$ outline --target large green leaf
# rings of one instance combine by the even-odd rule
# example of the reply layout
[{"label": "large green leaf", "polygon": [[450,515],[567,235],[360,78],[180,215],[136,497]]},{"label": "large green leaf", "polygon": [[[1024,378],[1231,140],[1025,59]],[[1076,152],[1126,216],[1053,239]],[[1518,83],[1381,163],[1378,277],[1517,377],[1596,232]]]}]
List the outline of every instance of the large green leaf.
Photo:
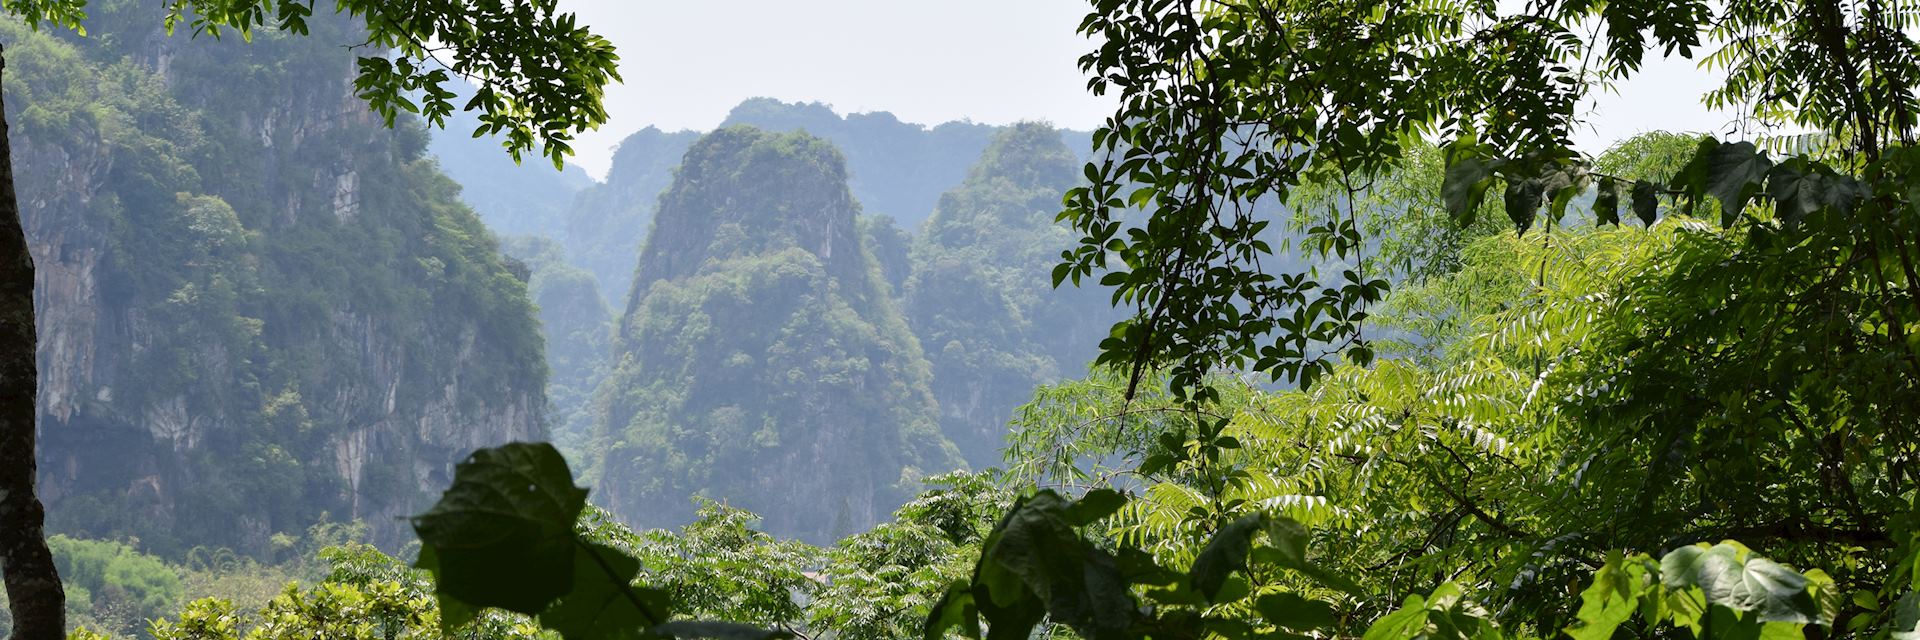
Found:
[{"label": "large green leaf", "polygon": [[981,544],[981,553],[973,571],[973,606],[987,623],[987,640],[1024,640],[1046,616],[1046,604],[1025,581],[1016,567],[1010,567],[999,552],[1009,530],[1032,526],[1030,517],[1024,513],[1035,500],[1048,504],[1057,504],[1061,500],[1051,492],[1041,492],[1041,496],[1020,499]]},{"label": "large green leaf", "polygon": [[1139,612],[1114,557],[1087,544],[1072,526],[1069,503],[1052,491],[1043,491],[1019,503],[989,539],[976,572],[976,583],[986,583],[990,602],[980,602],[980,592],[975,593],[976,604],[989,620],[989,637],[1003,637],[1002,628],[1008,623],[1026,627],[1033,613],[1031,602],[1043,603],[1045,613],[1055,621],[1067,625],[1088,640],[1122,639]]},{"label": "large green leaf", "polygon": [[1266,620],[1274,625],[1303,632],[1331,627],[1336,621],[1332,607],[1324,602],[1308,599],[1292,593],[1282,592],[1261,596],[1255,602],[1255,607]]},{"label": "large green leaf", "polygon": [[1228,576],[1234,572],[1246,570],[1253,535],[1261,531],[1265,521],[1264,516],[1253,514],[1238,519],[1221,528],[1194,559],[1189,578],[1194,589],[1211,600],[1216,601]]},{"label": "large green leaf", "polygon": [[1920,591],[1909,591],[1895,603],[1893,624],[1890,629],[1892,640],[1920,640]]},{"label": "large green leaf", "polygon": [[616,640],[645,637],[645,629],[665,622],[667,607],[665,594],[658,590],[633,587],[632,583],[641,568],[638,561],[612,548],[592,543],[582,543],[575,553],[574,582],[566,595],[538,617],[542,625],[561,633],[566,640]]},{"label": "large green leaf", "polygon": [[[439,620],[441,631],[446,635],[451,635],[457,630],[471,623],[478,618],[479,610],[475,607],[466,603],[436,587],[435,599],[440,613]],[[422,546],[414,566],[436,576],[440,575],[437,554],[432,546]]]},{"label": "large green leaf", "polygon": [[1504,195],[1504,205],[1507,213],[1517,230],[1523,233],[1532,226],[1545,195],[1545,182],[1540,177],[1516,180],[1509,179]]},{"label": "large green leaf", "polygon": [[1492,184],[1495,162],[1488,160],[1475,149],[1470,139],[1462,139],[1449,147],[1446,166],[1441,189],[1443,203],[1454,222],[1463,227],[1472,224],[1486,192]]},{"label": "large green leaf", "polygon": [[1067,521],[1074,526],[1086,526],[1105,518],[1120,510],[1127,502],[1127,497],[1111,489],[1100,488],[1089,491],[1067,509],[1064,515]]},{"label": "large green leaf", "polygon": [[1744,548],[1729,542],[1709,546],[1704,544],[1677,549],[1661,559],[1662,584],[1672,590],[1699,588],[1708,604],[1721,606],[1735,611],[1755,613],[1759,622],[1815,623],[1820,616],[1819,606],[1808,589],[1810,580],[1797,572],[1749,552]]},{"label": "large green leaf", "polygon": [[563,456],[549,444],[514,443],[478,451],[456,466],[453,484],[431,509],[413,519],[413,525],[423,544],[421,567],[434,573],[439,594],[452,596],[475,608],[494,607],[531,615],[538,614],[573,587],[575,565],[573,527],[585,503],[587,491],[575,485]]},{"label": "large green leaf", "polygon": [[1651,227],[1656,220],[1658,212],[1658,189],[1651,183],[1644,181],[1636,181],[1633,185],[1631,190],[1632,208],[1635,214],[1646,226]]},{"label": "large green leaf", "polygon": [[971,586],[963,582],[950,586],[946,593],[930,608],[928,618],[924,626],[924,640],[941,640],[948,629],[959,628],[965,637],[978,639],[981,635],[979,624],[979,611],[975,604]]},{"label": "large green leaf", "polygon": [[1608,640],[1618,626],[1629,620],[1638,609],[1640,600],[1652,584],[1647,578],[1644,568],[1616,553],[1596,572],[1592,583],[1581,595],[1581,605],[1576,615],[1577,622],[1563,631],[1577,640]]},{"label": "large green leaf", "polygon": [[1731,226],[1751,199],[1759,192],[1773,162],[1750,142],[1743,142],[1702,145],[1704,156],[1696,158],[1695,162],[1702,163],[1703,172],[1701,186],[1721,204],[1721,225]]},{"label": "large green leaf", "polygon": [[1620,223],[1619,207],[1620,203],[1620,185],[1618,181],[1609,177],[1603,177],[1597,181],[1595,198],[1593,208],[1598,223],[1616,225]]},{"label": "large green leaf", "polygon": [[1768,176],[1767,192],[1775,201],[1776,213],[1787,225],[1795,225],[1814,213],[1824,210],[1850,211],[1864,194],[1864,188],[1851,177],[1839,175],[1830,168],[1796,157],[1774,166]]},{"label": "large green leaf", "polygon": [[1584,169],[1578,166],[1556,166],[1542,177],[1543,190],[1549,201],[1550,222],[1557,223],[1564,219],[1566,210],[1573,199],[1584,192],[1588,183],[1588,176]]}]

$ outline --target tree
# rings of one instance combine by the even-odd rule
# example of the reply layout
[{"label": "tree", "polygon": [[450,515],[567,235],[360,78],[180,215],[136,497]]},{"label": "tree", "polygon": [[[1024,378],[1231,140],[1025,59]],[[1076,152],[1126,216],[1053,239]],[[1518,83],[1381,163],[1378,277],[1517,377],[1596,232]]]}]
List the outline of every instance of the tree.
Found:
[{"label": "tree", "polygon": [[[1117,93],[1122,106],[1094,138],[1100,157],[1086,168],[1091,185],[1071,192],[1063,216],[1084,235],[1056,271],[1055,280],[1096,278],[1136,311],[1104,345],[1101,361],[1131,366],[1130,398],[1147,372],[1168,366],[1172,390],[1199,405],[1220,398],[1208,374],[1252,370],[1313,387],[1340,371],[1340,359],[1364,366],[1375,360],[1371,320],[1389,287],[1361,210],[1432,140],[1442,146],[1441,179],[1426,188],[1452,224],[1466,227],[1493,210],[1537,242],[1558,242],[1567,212],[1591,196],[1592,223],[1674,226],[1648,237],[1664,243],[1651,263],[1595,290],[1593,301],[1540,296],[1485,322],[1524,338],[1545,314],[1577,309],[1600,320],[1574,323],[1515,364],[1545,391],[1572,394],[1551,426],[1569,430],[1551,453],[1584,470],[1582,502],[1622,547],[1643,549],[1684,541],[1740,538],[1796,563],[1861,549],[1870,561],[1848,587],[1877,583],[1897,564],[1912,532],[1911,502],[1920,467],[1907,462],[1920,440],[1909,426],[1920,412],[1920,211],[1915,193],[1915,48],[1909,7],[1872,1],[1815,0],[1438,3],[1391,0],[1240,0],[1199,4],[1104,0],[1081,26],[1104,43],[1081,61],[1095,91]],[[1591,93],[1636,75],[1649,56],[1698,61],[1724,76],[1703,101],[1740,113],[1745,141],[1693,138],[1678,162],[1616,163],[1582,154],[1569,142]],[[1272,269],[1276,204],[1311,212],[1301,247],[1330,268]],[[1784,127],[1812,131],[1797,135],[1764,135]]]},{"label": "tree", "polygon": [[[338,0],[335,10],[366,22],[368,54],[360,59],[354,88],[391,125],[401,112],[416,113],[440,127],[454,111],[454,94],[445,87],[456,75],[478,85],[461,109],[480,112],[478,133],[500,134],[515,160],[536,150],[559,165],[574,135],[607,120],[600,100],[605,84],[618,79],[612,43],[576,24],[573,15],[559,12],[553,0],[391,2],[386,0]],[[37,408],[36,333],[33,301],[34,267],[22,227],[9,156],[0,156],[0,559],[17,637],[30,640],[57,638],[64,634],[63,589],[43,536],[44,511],[35,493]],[[303,35],[314,5],[293,0],[173,0],[162,25],[170,32],[184,23],[194,35],[250,37],[254,29],[277,29]],[[85,3],[81,0],[8,0],[3,9],[32,25],[70,29],[84,35]],[[0,149],[8,146],[4,122],[0,122]]]},{"label": "tree", "polygon": [[[1871,1],[1808,0],[1479,3],[1253,0],[1194,3],[1102,0],[1081,27],[1103,43],[1081,61],[1097,93],[1116,93],[1121,107],[1094,138],[1098,157],[1061,215],[1084,235],[1055,271],[1055,282],[1096,278],[1136,311],[1103,346],[1102,362],[1128,365],[1127,400],[1162,366],[1191,411],[1221,404],[1216,373],[1258,371],[1308,387],[1279,435],[1310,438],[1316,410],[1338,427],[1362,428],[1365,416],[1395,427],[1459,428],[1469,404],[1427,404],[1462,382],[1513,379],[1500,394],[1553,414],[1524,417],[1513,433],[1559,432],[1535,445],[1543,460],[1581,473],[1543,481],[1499,472],[1512,461],[1439,460],[1430,485],[1474,489],[1425,501],[1453,509],[1431,539],[1452,539],[1463,521],[1491,541],[1578,534],[1586,565],[1610,548],[1650,551],[1697,540],[1743,539],[1802,566],[1855,566],[1834,574],[1844,588],[1898,597],[1911,548],[1914,432],[1920,365],[1920,249],[1914,192],[1915,69],[1909,7]],[[1530,291],[1497,312],[1430,295],[1429,322],[1475,318],[1473,349],[1494,360],[1409,375],[1401,362],[1373,367],[1376,317],[1403,248],[1368,226],[1367,208],[1382,198],[1434,205],[1398,220],[1430,216],[1470,230],[1495,211],[1544,253],[1502,276]],[[1689,136],[1643,138],[1626,162],[1582,154],[1569,142],[1592,92],[1637,75],[1648,56],[1695,60],[1724,76],[1704,102],[1740,113],[1739,142]],[[1319,268],[1274,268],[1279,204],[1290,209]],[[1564,220],[1590,196],[1593,224],[1636,220],[1656,231],[1613,237],[1634,247],[1580,255],[1610,241]],[[1569,516],[1529,510],[1524,490],[1558,484]],[[1274,468],[1338,468],[1337,455],[1307,463],[1271,458]],[[1460,267],[1430,260],[1408,275],[1413,282]],[[1438,171],[1407,180],[1407,169],[1425,165]],[[1786,126],[1812,133],[1766,136]],[[1395,197],[1413,183],[1422,197]]]},{"label": "tree", "polygon": [[[1681,186],[1604,175],[1569,142],[1592,92],[1633,76],[1648,56],[1694,59],[1725,72],[1724,85],[1705,96],[1710,105],[1737,108],[1751,125],[1813,128],[1819,133],[1790,140],[1803,164],[1781,163],[1783,179],[1809,172],[1824,157],[1841,173],[1891,170],[1889,146],[1913,138],[1913,39],[1900,29],[1907,14],[1881,3],[1832,0],[1753,0],[1719,6],[1697,0],[1553,0],[1516,5],[1472,2],[1236,0],[1204,3],[1099,0],[1080,28],[1103,43],[1080,61],[1094,93],[1115,93],[1121,106],[1094,139],[1097,159],[1086,168],[1091,185],[1070,193],[1063,217],[1084,235],[1055,273],[1055,282],[1096,277],[1136,311],[1103,345],[1102,362],[1130,364],[1137,375],[1153,365],[1170,364],[1175,387],[1193,389],[1215,367],[1250,369],[1309,384],[1343,355],[1362,363],[1370,358],[1364,312],[1388,287],[1361,259],[1367,245],[1350,204],[1423,139],[1446,142],[1448,175],[1439,195],[1463,222],[1497,181],[1511,221],[1521,230],[1558,220],[1574,196],[1593,190],[1601,200],[1600,221],[1616,222],[1621,202],[1650,222],[1658,199],[1720,186],[1729,215],[1741,212],[1745,200],[1778,192],[1799,211],[1821,207],[1831,189],[1788,179],[1762,190],[1769,167],[1721,157],[1744,175],[1696,172]],[[1345,193],[1326,220],[1310,228],[1301,249],[1357,265],[1339,272],[1273,271],[1272,203],[1294,204],[1295,190],[1314,183]],[[1705,53],[1705,41],[1726,43]]]}]

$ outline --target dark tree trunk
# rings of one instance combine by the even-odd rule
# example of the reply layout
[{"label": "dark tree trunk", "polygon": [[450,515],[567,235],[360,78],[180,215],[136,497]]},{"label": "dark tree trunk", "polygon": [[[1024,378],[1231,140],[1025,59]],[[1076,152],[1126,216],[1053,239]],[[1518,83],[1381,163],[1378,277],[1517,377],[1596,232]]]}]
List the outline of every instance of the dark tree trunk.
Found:
[{"label": "dark tree trunk", "polygon": [[[13,620],[14,640],[56,640],[65,636],[64,592],[43,533],[44,510],[36,494],[37,350],[34,299],[34,270],[15,192],[4,101],[0,99],[0,561]],[[4,71],[4,51],[0,49],[0,71]]]}]

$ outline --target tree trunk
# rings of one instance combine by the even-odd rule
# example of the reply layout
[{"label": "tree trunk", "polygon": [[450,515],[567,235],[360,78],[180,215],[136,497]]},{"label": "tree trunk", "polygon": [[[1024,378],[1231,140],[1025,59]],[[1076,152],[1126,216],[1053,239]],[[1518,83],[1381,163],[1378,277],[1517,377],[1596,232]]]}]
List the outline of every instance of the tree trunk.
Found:
[{"label": "tree trunk", "polygon": [[[43,534],[44,510],[36,494],[37,352],[34,298],[34,266],[25,235],[15,191],[4,103],[0,98],[0,562],[13,620],[14,640],[56,640],[65,636],[64,591]],[[0,71],[4,71],[4,51],[0,49]]]}]

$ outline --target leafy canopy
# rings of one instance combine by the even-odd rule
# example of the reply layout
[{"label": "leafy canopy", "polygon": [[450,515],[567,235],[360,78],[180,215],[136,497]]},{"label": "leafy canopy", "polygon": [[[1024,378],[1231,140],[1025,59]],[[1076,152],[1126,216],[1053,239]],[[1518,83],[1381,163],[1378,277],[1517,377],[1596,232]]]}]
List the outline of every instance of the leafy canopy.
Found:
[{"label": "leafy canopy", "polygon": [[[619,80],[613,43],[578,24],[573,14],[558,11],[556,0],[431,0],[405,3],[386,0],[338,0],[334,10],[365,22],[367,39],[354,47],[369,51],[359,59],[354,89],[391,126],[400,112],[419,114],[434,126],[443,126],[453,113],[456,95],[447,86],[457,75],[478,87],[460,109],[480,112],[474,136],[497,134],[516,161],[536,149],[560,167],[576,134],[599,127],[608,119],[602,101],[606,84]],[[219,38],[233,33],[250,42],[256,29],[275,29],[305,36],[315,3],[296,0],[167,0],[164,25],[170,34],[183,23],[195,34]],[[44,24],[85,34],[86,0],[5,0],[0,6],[36,27]]]},{"label": "leafy canopy", "polygon": [[[1210,398],[1203,379],[1214,369],[1258,371],[1309,385],[1343,356],[1363,365],[1373,358],[1364,323],[1389,286],[1365,255],[1370,245],[1354,206],[1426,139],[1444,143],[1446,173],[1438,195],[1458,223],[1471,223],[1495,189],[1509,219],[1520,230],[1559,222],[1575,199],[1591,193],[1598,222],[1617,223],[1624,208],[1649,225],[1676,198],[1689,210],[1711,198],[1726,225],[1746,214],[1772,215],[1789,227],[1826,209],[1885,229],[1885,215],[1906,205],[1899,190],[1916,113],[1908,79],[1917,76],[1907,8],[1875,2],[1769,0],[1711,3],[1700,0],[1545,0],[1528,4],[1391,0],[1230,0],[1202,3],[1099,0],[1079,29],[1102,44],[1080,60],[1094,94],[1114,95],[1121,106],[1094,136],[1097,158],[1085,168],[1090,185],[1068,192],[1061,217],[1083,235],[1053,274],[1056,283],[1095,278],[1136,311],[1102,346],[1101,362],[1131,365],[1130,395],[1145,370],[1167,365],[1175,391]],[[1724,74],[1724,83],[1705,97],[1710,105],[1733,108],[1758,126],[1812,127],[1819,132],[1778,142],[1792,150],[1785,161],[1761,156],[1753,144],[1710,142],[1672,182],[1607,174],[1570,144],[1590,93],[1634,76],[1649,55],[1695,59]],[[1313,266],[1285,264],[1272,226],[1282,205],[1324,207],[1297,241]],[[1303,188],[1342,197],[1297,199]]]}]

